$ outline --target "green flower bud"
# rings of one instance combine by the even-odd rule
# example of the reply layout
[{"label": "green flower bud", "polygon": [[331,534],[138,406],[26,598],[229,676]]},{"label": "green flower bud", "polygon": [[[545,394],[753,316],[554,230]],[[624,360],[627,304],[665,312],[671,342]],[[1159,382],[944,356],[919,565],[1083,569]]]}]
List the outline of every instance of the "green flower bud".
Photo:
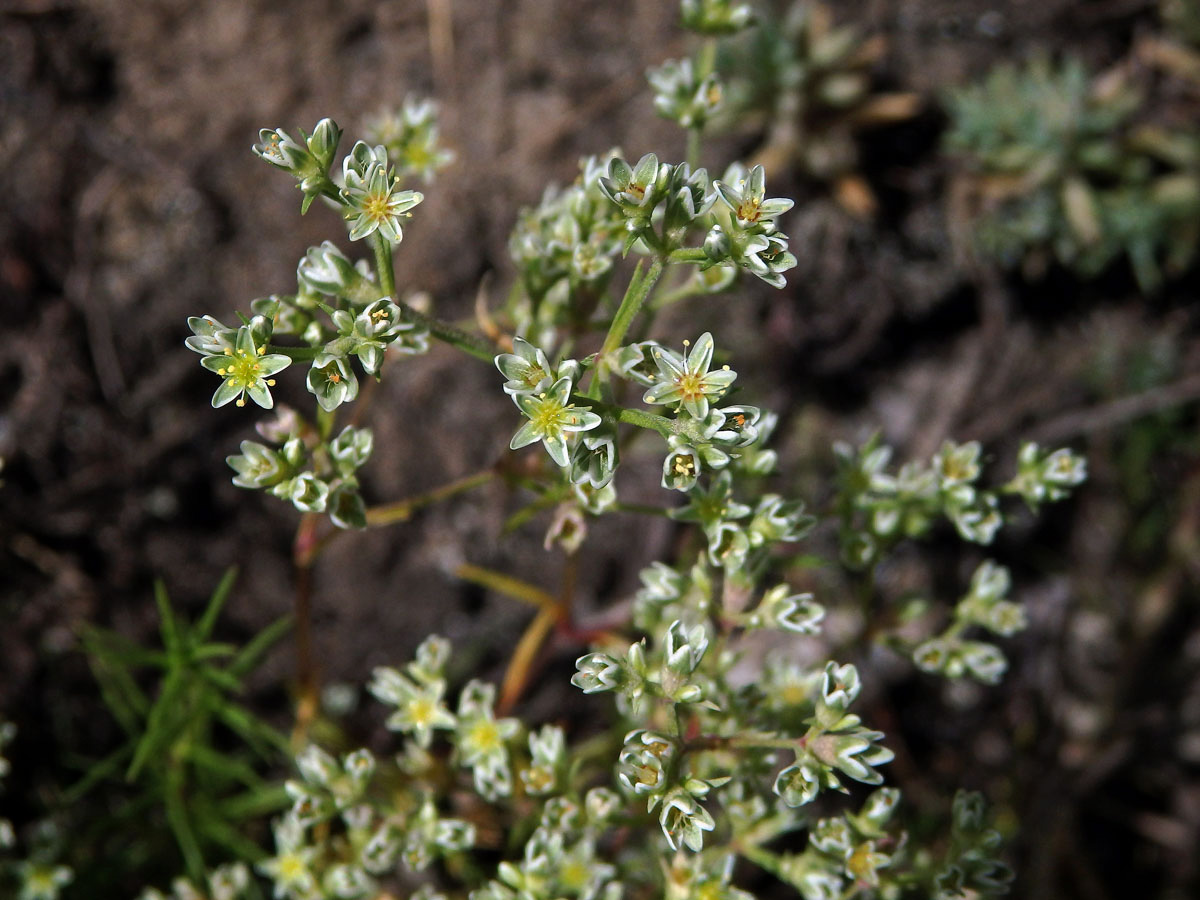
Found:
[{"label": "green flower bud", "polygon": [[301,512],[324,512],[329,494],[329,485],[317,477],[311,472],[303,472],[288,483],[288,498]]},{"label": "green flower bud", "polygon": [[345,529],[365,529],[367,525],[365,505],[357,487],[357,483],[352,480],[343,482],[333,489],[329,496],[326,510],[330,517],[330,521],[337,527]]},{"label": "green flower bud", "polygon": [[282,454],[262,444],[246,440],[240,443],[241,454],[228,456],[225,462],[238,473],[232,480],[236,486],[248,488],[265,488],[279,483],[288,476],[289,467]]}]

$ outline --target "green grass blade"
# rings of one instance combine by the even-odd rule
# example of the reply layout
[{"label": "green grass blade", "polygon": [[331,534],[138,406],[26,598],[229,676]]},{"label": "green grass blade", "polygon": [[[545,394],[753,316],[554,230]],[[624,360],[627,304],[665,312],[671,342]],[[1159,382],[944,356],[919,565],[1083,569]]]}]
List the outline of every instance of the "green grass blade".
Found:
[{"label": "green grass blade", "polygon": [[223,575],[218,585],[211,596],[209,603],[193,630],[196,641],[202,643],[209,639],[219,614],[230,594],[238,575],[237,567],[230,567]]},{"label": "green grass blade", "polygon": [[253,669],[260,661],[263,655],[291,628],[292,622],[290,616],[277,620],[255,636],[238,654],[227,667],[228,671],[239,676],[243,676]]}]

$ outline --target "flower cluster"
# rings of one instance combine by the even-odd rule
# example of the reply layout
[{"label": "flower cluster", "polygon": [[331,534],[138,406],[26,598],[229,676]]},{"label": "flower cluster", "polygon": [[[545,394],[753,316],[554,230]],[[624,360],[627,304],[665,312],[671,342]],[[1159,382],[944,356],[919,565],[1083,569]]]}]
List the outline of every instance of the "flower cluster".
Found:
[{"label": "flower cluster", "polygon": [[715,73],[700,74],[689,59],[668,61],[647,73],[647,78],[654,93],[654,106],[661,116],[676,122],[684,128],[701,129],[710,118],[719,110],[722,98],[722,89]]},{"label": "flower cluster", "polygon": [[178,878],[173,882],[171,893],[166,893],[156,888],[150,887],[143,890],[137,900],[199,900],[203,898],[210,900],[239,900],[248,897],[252,879],[249,868],[243,863],[232,863],[219,866],[205,874],[202,884],[197,884],[186,878]]},{"label": "flower cluster", "polygon": [[1008,570],[990,561],[986,561],[978,567],[972,578],[969,591],[956,606],[953,620],[940,635],[923,642],[913,649],[913,660],[922,670],[952,678],[969,675],[980,681],[991,684],[997,683],[1007,668],[1007,662],[1001,650],[989,642],[964,640],[962,633],[969,628],[977,627],[1003,637],[1011,636],[1026,628],[1026,617],[1022,607],[1006,598],[1011,582]]},{"label": "flower cluster", "polygon": [[[202,366],[223,379],[212,397],[212,406],[245,405],[247,396],[263,409],[274,407],[275,376],[297,359],[310,362],[304,383],[322,412],[312,424],[287,408],[274,423],[259,425],[259,432],[273,445],[243,440],[240,454],[228,457],[238,486],[268,490],[306,512],[326,512],[337,527],[363,527],[367,520],[356,473],[370,455],[373,440],[368,429],[349,427],[334,436],[328,414],[359,396],[358,368],[367,376],[379,378],[387,356],[426,353],[431,335],[418,311],[395,297],[387,246],[401,240],[401,224],[422,195],[400,187],[400,173],[428,175],[445,161],[436,147],[436,124],[433,107],[408,100],[386,145],[358,141],[342,161],[342,184],[339,188],[327,175],[342,131],[329,120],[321,120],[312,137],[298,143],[279,130],[264,131],[258,155],[299,178],[308,203],[318,194],[341,207],[353,241],[379,234],[375,272],[366,260],[352,261],[330,240],[308,249],[297,265],[295,294],[275,294],[251,301],[252,316],[237,327],[228,327],[212,316],[190,317],[186,345],[201,356]],[[408,160],[396,169],[388,154],[395,151]],[[417,159],[425,152],[432,154],[423,162]]]},{"label": "flower cluster", "polygon": [[788,251],[788,237],[777,229],[776,219],[792,207],[794,201],[784,198],[767,198],[765,191],[765,173],[761,164],[747,172],[737,163],[726,172],[724,179],[713,183],[721,202],[714,210],[715,222],[705,239],[704,250],[710,265],[737,265],[774,287],[781,288],[785,285],[784,272],[796,266],[796,258]]},{"label": "flower cluster", "polygon": [[620,251],[624,228],[623,219],[599,189],[598,179],[613,151],[602,157],[588,157],[580,161],[580,176],[567,188],[547,187],[538,207],[522,210],[509,240],[509,255],[516,267],[521,291],[509,301],[507,312],[512,317],[516,332],[533,337],[536,344],[552,343],[555,329],[574,326],[591,313],[607,288],[613,272],[613,260]]},{"label": "flower cluster", "polygon": [[1083,460],[1065,448],[1045,454],[1032,444],[1021,448],[1018,476],[995,491],[977,485],[982,473],[981,448],[978,442],[944,443],[928,466],[915,462],[905,463],[895,474],[886,471],[893,451],[874,437],[858,449],[840,443],[834,447],[839,459],[839,506],[842,523],[842,554],[849,564],[864,568],[871,565],[899,540],[924,535],[940,515],[950,520],[964,541],[989,545],[1004,521],[999,500],[1001,494],[1019,494],[1031,504],[1061,499],[1086,476]]},{"label": "flower cluster", "polygon": [[[377,760],[365,748],[345,754],[340,761],[319,748],[311,745],[295,758],[301,778],[288,781],[285,787],[294,804],[275,824],[275,854],[257,867],[275,884],[275,897],[299,900],[328,896],[355,898],[377,895],[381,880],[389,877],[401,865],[410,872],[423,871],[435,861],[467,850],[476,844],[476,828],[466,821],[444,815],[430,792],[414,783],[400,800],[394,792],[376,790]],[[370,691],[398,709],[388,721],[389,727],[414,736],[401,765],[427,765],[428,757],[421,761],[435,728],[478,728],[464,719],[462,703],[457,719],[441,703],[443,669],[449,647],[437,637],[427,639],[404,674],[392,669],[377,669]],[[469,685],[464,695],[476,690]]]},{"label": "flower cluster", "polygon": [[260,142],[253,146],[254,153],[268,163],[286,171],[297,179],[299,188],[303,193],[302,213],[307,211],[315,197],[334,192],[335,186],[327,175],[341,139],[342,131],[331,119],[326,118],[319,121],[310,136],[301,131],[299,140],[294,139],[281,129],[261,129]]},{"label": "flower cluster", "polygon": [[[792,207],[792,200],[765,197],[765,173],[760,165],[748,172],[737,163],[726,172],[723,180],[711,182],[705,169],[691,170],[687,164],[662,164],[652,152],[631,165],[617,155],[610,160],[607,174],[598,179],[600,189],[625,219],[626,249],[637,246],[656,253],[679,252],[688,233],[702,228],[706,233],[693,258],[705,271],[714,267],[743,269],[778,289],[786,284],[783,273],[797,265],[795,257],[788,251],[788,237],[779,231],[775,219]],[[723,286],[728,282],[719,280],[715,284]]]},{"label": "flower cluster", "polygon": [[439,143],[438,106],[431,100],[408,95],[399,109],[382,111],[364,124],[370,145],[384,147],[400,178],[416,177],[428,184],[439,171],[454,162],[454,154]]},{"label": "flower cluster", "polygon": [[1036,511],[1042,503],[1059,501],[1069,495],[1071,489],[1083,483],[1087,475],[1086,460],[1065,447],[1045,452],[1035,442],[1023,443],[1018,453],[1018,474],[1007,486],[1007,490],[1022,497],[1032,510]]},{"label": "flower cluster", "polygon": [[[688,128],[688,163],[664,163],[652,152],[631,163],[616,151],[581,161],[579,179],[522,214],[509,242],[516,282],[493,320],[482,289],[476,311],[482,337],[433,316],[429,306],[397,291],[391,256],[411,211],[423,198],[404,179],[429,177],[450,158],[438,145],[434,106],[413,100],[376,120],[329,177],[341,131],[327,119],[299,142],[279,131],[265,132],[259,155],[298,178],[307,204],[320,195],[339,209],[352,241],[368,240],[374,259],[354,261],[329,240],[308,250],[296,266],[296,292],[259,298],[235,329],[211,317],[193,318],[187,344],[222,381],[212,402],[273,406],[274,376],[291,362],[308,362],[306,383],[318,409],[310,420],[284,406],[228,459],[238,486],[268,491],[343,528],[385,520],[386,507],[368,516],[358,480],[375,443],[370,429],[336,420],[343,405],[357,399],[361,377],[380,378],[390,357],[424,352],[433,336],[496,366],[520,418],[509,448],[541,444],[552,464],[487,470],[533,496],[509,523],[549,515],[546,544],[574,555],[587,539],[586,517],[626,511],[658,517],[680,533],[677,557],[645,567],[627,619],[580,626],[568,604],[498,572],[476,580],[535,600],[541,608],[514,653],[502,689],[458,671],[446,640],[429,636],[406,665],[375,668],[368,690],[390,710],[385,724],[402,746],[394,756],[310,744],[295,756],[297,774],[283,785],[291,808],[274,822],[274,852],[256,865],[280,899],[384,897],[412,887],[406,872],[429,882],[411,896],[442,900],[434,885],[473,900],[616,900],[625,895],[750,900],[735,882],[735,860],[753,863],[811,900],[848,896],[995,896],[1007,881],[976,799],[956,800],[952,836],[943,856],[906,847],[898,789],[880,787],[894,752],[857,703],[878,632],[924,671],[994,683],[1007,665],[1002,652],[976,633],[1010,637],[1026,625],[1005,568],[985,561],[942,629],[890,631],[887,621],[865,623],[859,642],[846,639],[840,594],[797,548],[818,522],[801,500],[761,488],[778,461],[768,444],[778,417],[734,394],[737,377],[707,330],[692,341],[653,339],[661,307],[696,294],[728,289],[742,271],[778,289],[797,262],[779,222],[794,203],[767,194],[765,168],[733,164],[716,180],[696,165],[702,133],[727,104],[711,38],[695,59],[667,63],[649,74],[658,110]],[[945,443],[930,460],[889,470],[891,451],[874,439],[858,449],[841,445],[832,511],[845,564],[873,608],[874,568],[904,539],[924,536],[943,520],[969,543],[988,545],[1004,522],[1000,499],[1020,497],[1033,509],[1066,496],[1085,476],[1084,462],[1069,451],[1022,447],[1012,481],[987,488],[979,443]],[[833,27],[823,6],[805,2],[789,21],[791,100],[815,88],[825,109],[859,106],[867,87],[856,35]],[[583,633],[591,640],[570,678],[589,708],[607,698],[617,710],[609,729],[578,729],[570,715],[528,725],[510,715],[538,669]],[[672,505],[618,502],[615,475],[623,457],[638,465],[633,434],[662,439],[650,460]],[[727,0],[682,0],[684,24],[710,37],[741,31],[752,19],[748,5]],[[246,887],[246,870],[220,870],[222,880],[186,889],[234,898]],[[838,812],[833,792],[850,793],[851,781],[877,788],[856,811]],[[610,293],[622,267],[617,254],[640,256],[623,294]],[[421,497],[447,495],[473,476]],[[782,838],[803,829],[804,845]]]},{"label": "flower cluster", "polygon": [[899,791],[882,787],[868,796],[858,812],[817,820],[811,829],[809,841],[804,851],[798,854],[784,854],[766,861],[781,879],[795,887],[805,899],[838,897],[848,890],[877,889],[881,883],[881,872],[892,864],[894,854],[902,848],[904,835],[897,833],[891,822],[900,799]]},{"label": "flower cluster", "polygon": [[290,409],[284,409],[274,422],[260,424],[258,434],[277,446],[246,440],[241,442],[240,453],[227,457],[227,463],[237,473],[232,482],[239,487],[265,490],[276,496],[289,501],[301,512],[328,513],[333,523],[342,528],[361,528],[365,526],[365,506],[360,493],[357,473],[370,457],[373,447],[373,435],[369,429],[346,426],[337,436],[322,439],[318,430]]}]

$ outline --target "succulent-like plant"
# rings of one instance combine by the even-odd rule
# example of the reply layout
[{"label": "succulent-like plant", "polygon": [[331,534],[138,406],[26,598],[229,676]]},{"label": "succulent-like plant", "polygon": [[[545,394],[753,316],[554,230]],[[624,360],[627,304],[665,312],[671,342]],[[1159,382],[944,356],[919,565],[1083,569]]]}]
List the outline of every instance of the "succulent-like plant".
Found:
[{"label": "succulent-like plant", "polygon": [[1200,211],[1200,180],[1196,166],[1196,132],[1140,124],[1138,115],[1146,96],[1127,70],[1119,67],[1095,77],[1078,58],[1055,63],[1037,56],[1021,67],[1001,63],[980,83],[952,91],[947,102],[952,122],[944,144],[959,166],[960,190],[953,195],[971,200],[952,213],[970,223],[977,249],[1007,265],[1021,264],[1029,274],[1037,274],[1051,259],[1085,276],[1093,276],[1125,256],[1143,290],[1149,292],[1190,264],[1196,252]]}]

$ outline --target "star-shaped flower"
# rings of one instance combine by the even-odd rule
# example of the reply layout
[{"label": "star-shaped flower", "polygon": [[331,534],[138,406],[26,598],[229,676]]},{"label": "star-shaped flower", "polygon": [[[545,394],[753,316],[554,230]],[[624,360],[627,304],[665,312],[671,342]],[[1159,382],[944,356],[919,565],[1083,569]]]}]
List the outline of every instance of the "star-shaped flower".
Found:
[{"label": "star-shaped flower", "polygon": [[267,354],[265,343],[255,346],[255,334],[250,326],[242,326],[237,332],[233,347],[225,347],[223,353],[206,356],[200,362],[205,368],[218,374],[225,380],[214,394],[211,403],[214,408],[221,407],[236,399],[236,406],[244,407],[246,394],[260,407],[271,409],[274,402],[269,390],[276,382],[270,377],[288,366],[291,360],[284,354]]},{"label": "star-shaped flower", "polygon": [[569,465],[568,437],[572,433],[587,431],[597,427],[601,422],[601,418],[586,407],[576,407],[570,400],[572,382],[569,377],[563,377],[554,382],[548,389],[539,393],[513,394],[514,401],[528,419],[516,433],[510,443],[511,450],[523,447],[540,439],[555,463],[564,468]]},{"label": "star-shaped flower", "polygon": [[723,394],[736,378],[736,373],[726,366],[714,372],[709,372],[714,346],[711,334],[706,331],[683,357],[670,350],[655,346],[651,352],[660,372],[656,382],[643,396],[644,402],[654,404],[679,404],[696,419],[703,419],[708,415],[710,398],[714,399]]},{"label": "star-shaped flower", "polygon": [[377,147],[374,155],[354,154],[347,158],[343,167],[345,186],[340,193],[348,205],[345,216],[350,223],[349,239],[357,241],[368,236],[377,230],[392,243],[398,243],[402,238],[401,222],[410,216],[408,211],[423,200],[422,193],[410,190],[399,190],[399,180],[388,167],[383,149]]}]

